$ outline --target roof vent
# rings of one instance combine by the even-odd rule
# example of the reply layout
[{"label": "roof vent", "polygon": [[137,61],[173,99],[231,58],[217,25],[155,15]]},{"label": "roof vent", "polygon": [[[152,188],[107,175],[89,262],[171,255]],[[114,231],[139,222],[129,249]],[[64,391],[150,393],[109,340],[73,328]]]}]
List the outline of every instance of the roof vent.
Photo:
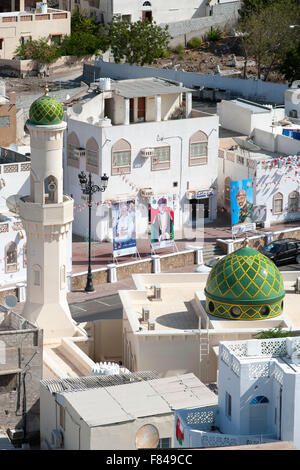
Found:
[{"label": "roof vent", "polygon": [[161,300],[161,289],[160,285],[154,285],[154,299],[157,300]]},{"label": "roof vent", "polygon": [[149,320],[148,323],[148,330],[155,330],[155,321],[153,320]]},{"label": "roof vent", "polygon": [[148,306],[144,306],[142,309],[142,321],[146,322],[149,321],[150,317],[150,308]]}]

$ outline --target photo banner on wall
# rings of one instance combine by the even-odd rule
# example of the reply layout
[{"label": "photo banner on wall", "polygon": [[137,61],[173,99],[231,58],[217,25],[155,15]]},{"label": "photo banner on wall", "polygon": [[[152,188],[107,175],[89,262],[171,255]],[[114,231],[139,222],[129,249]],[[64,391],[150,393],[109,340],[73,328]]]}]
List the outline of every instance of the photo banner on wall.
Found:
[{"label": "photo banner on wall", "polygon": [[136,241],[136,220],[135,199],[124,201],[114,201],[112,204],[112,216],[113,238],[113,256],[116,257],[122,256],[130,254],[134,254],[137,252]]},{"label": "photo banner on wall", "polygon": [[152,196],[150,200],[151,208],[151,245],[153,249],[168,247],[174,245],[174,199],[173,194],[165,194],[167,195]]},{"label": "photo banner on wall", "polygon": [[257,225],[253,222],[253,180],[250,178],[241,180],[235,181],[230,182],[231,210],[231,216],[232,234],[235,235],[248,231],[255,230]]}]

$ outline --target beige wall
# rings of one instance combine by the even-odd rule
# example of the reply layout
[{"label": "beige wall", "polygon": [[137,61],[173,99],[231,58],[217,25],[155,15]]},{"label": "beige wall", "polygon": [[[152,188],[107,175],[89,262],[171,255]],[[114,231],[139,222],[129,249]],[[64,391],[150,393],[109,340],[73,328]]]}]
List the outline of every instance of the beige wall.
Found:
[{"label": "beige wall", "polygon": [[158,430],[160,438],[171,438],[171,442],[173,443],[174,426],[174,417],[173,413],[156,416],[150,416],[148,417],[135,419],[134,421],[112,425],[92,428],[91,431],[90,450],[102,450],[100,449],[112,450],[116,449],[121,450],[136,450],[136,434],[141,426],[148,424],[154,425]]},{"label": "beige wall", "polygon": [[102,320],[94,322],[88,322],[84,327],[85,331],[93,337],[91,348],[92,359],[96,362],[111,361],[117,362],[122,359],[122,320]]},{"label": "beige wall", "polygon": [[[50,40],[50,34],[55,34],[70,35],[70,12],[54,11],[49,10],[49,13],[43,15],[37,14],[20,14],[8,16],[7,14],[0,15],[0,35],[3,39],[2,48],[0,51],[0,59],[12,59],[15,55],[15,50],[21,43],[21,36],[27,37],[30,36],[34,40],[46,37]],[[23,18],[27,18],[26,22]],[[29,22],[28,18],[32,19]]]}]

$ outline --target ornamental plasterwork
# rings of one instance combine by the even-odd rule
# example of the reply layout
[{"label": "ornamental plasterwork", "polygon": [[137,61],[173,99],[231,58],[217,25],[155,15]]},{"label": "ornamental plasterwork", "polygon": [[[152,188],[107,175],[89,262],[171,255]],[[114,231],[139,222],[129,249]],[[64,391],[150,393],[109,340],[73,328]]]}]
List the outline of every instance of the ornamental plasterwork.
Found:
[{"label": "ornamental plasterwork", "polygon": [[188,413],[187,417],[186,418],[186,423],[189,425],[202,423],[203,424],[210,424],[214,423],[214,412],[211,410],[204,410],[202,411],[192,412]]}]

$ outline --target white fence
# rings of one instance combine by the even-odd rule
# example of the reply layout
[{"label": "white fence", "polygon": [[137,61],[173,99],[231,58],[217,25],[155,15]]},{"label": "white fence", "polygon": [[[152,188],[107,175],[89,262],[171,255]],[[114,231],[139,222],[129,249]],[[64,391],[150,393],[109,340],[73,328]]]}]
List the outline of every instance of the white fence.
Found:
[{"label": "white fence", "polygon": [[202,87],[218,89],[230,91],[233,96],[241,96],[245,98],[260,101],[267,103],[284,104],[284,91],[288,88],[287,84],[268,82],[252,79],[243,79],[223,77],[219,75],[194,73],[181,70],[170,70],[152,67],[144,67],[126,64],[117,64],[109,62],[105,62],[100,59],[95,61],[95,65],[101,66],[101,76],[116,79],[128,79],[150,77],[160,77],[180,82],[187,87]]}]

